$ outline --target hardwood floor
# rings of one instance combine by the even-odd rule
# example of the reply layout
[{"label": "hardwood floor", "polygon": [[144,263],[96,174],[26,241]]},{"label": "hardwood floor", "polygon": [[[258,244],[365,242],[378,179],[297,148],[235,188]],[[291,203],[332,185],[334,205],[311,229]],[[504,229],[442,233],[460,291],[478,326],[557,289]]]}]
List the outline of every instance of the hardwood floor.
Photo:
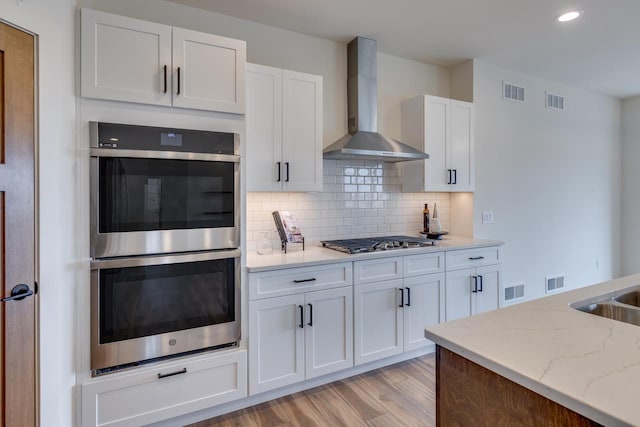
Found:
[{"label": "hardwood floor", "polygon": [[393,427],[398,426],[435,426],[435,358],[433,354],[422,357],[403,362],[271,401],[191,425],[191,427],[221,427],[240,426],[245,427],[298,426],[302,427],[349,426]]}]

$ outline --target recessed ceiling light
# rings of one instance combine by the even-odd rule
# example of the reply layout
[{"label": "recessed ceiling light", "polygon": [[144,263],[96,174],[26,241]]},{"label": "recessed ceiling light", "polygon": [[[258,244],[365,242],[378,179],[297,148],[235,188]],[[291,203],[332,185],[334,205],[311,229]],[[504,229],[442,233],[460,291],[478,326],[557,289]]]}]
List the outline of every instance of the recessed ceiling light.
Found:
[{"label": "recessed ceiling light", "polygon": [[572,21],[580,17],[580,16],[585,12],[576,10],[572,10],[562,14],[557,17],[556,16],[556,21],[561,22],[567,22]]}]

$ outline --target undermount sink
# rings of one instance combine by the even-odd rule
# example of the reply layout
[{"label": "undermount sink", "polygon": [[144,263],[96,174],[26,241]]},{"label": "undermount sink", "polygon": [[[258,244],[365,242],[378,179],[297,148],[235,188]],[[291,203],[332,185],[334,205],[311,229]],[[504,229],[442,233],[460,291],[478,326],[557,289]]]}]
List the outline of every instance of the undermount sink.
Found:
[{"label": "undermount sink", "polygon": [[626,323],[640,326],[640,285],[636,285],[583,301],[572,303],[571,307],[583,312]]}]

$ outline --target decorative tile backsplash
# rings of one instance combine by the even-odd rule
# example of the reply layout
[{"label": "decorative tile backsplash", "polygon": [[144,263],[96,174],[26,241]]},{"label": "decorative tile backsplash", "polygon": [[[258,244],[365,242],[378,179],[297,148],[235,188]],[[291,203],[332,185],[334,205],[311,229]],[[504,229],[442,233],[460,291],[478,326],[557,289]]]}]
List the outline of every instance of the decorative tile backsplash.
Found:
[{"label": "decorative tile backsplash", "polygon": [[247,241],[249,250],[255,249],[255,243],[262,237],[260,232],[266,231],[277,249],[278,236],[271,213],[276,210],[286,210],[291,212],[298,222],[307,243],[314,244],[321,240],[401,234],[414,235],[422,229],[422,211],[425,203],[429,204],[430,213],[433,213],[434,203],[437,203],[438,214],[443,230],[449,230],[450,216],[449,208],[450,204],[449,193],[402,193],[398,166],[394,164],[373,161],[353,160],[323,160],[323,193],[251,192],[247,194]]}]

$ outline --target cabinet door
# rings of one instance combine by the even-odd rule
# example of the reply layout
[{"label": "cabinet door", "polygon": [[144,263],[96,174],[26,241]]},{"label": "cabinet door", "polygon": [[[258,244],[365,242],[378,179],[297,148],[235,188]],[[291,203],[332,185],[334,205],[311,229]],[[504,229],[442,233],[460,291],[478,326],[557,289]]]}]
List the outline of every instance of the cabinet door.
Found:
[{"label": "cabinet door", "polygon": [[120,16],[88,9],[81,9],[81,95],[85,97],[168,106],[171,106],[171,38],[172,28],[168,26]]},{"label": "cabinet door", "polygon": [[393,280],[357,286],[354,289],[354,338],[355,364],[357,365],[398,354],[403,352],[403,314],[400,305],[402,301],[402,280]]},{"label": "cabinet door", "polygon": [[282,188],[283,173],[282,154],[282,73],[281,69],[253,64],[247,64],[246,125],[246,141],[247,191],[276,191]]},{"label": "cabinet door", "polygon": [[283,70],[283,187],[285,191],[322,191],[322,135],[323,131],[322,114],[322,77],[313,75]]},{"label": "cabinet door", "polygon": [[405,294],[403,313],[404,311],[404,351],[407,351],[423,347],[433,343],[425,338],[424,333],[425,327],[440,323],[440,307],[444,305],[445,291],[444,287],[445,277],[443,273],[412,277],[404,280]]},{"label": "cabinet door", "polygon": [[353,366],[353,287],[344,287],[335,289],[306,293],[305,298],[305,308],[307,312],[305,319],[305,370],[307,379],[348,368]]},{"label": "cabinet door", "polygon": [[249,350],[249,378],[250,394],[255,394],[294,383],[304,380],[304,328],[304,316],[303,312],[304,304],[304,295],[293,295],[250,302],[249,321],[250,327]]},{"label": "cabinet door", "polygon": [[173,106],[178,107],[243,114],[245,113],[245,80],[246,46],[244,41],[178,28],[173,28],[173,70],[174,74],[173,99]]},{"label": "cabinet door", "polygon": [[450,175],[449,171],[450,167],[449,151],[450,141],[450,100],[446,98],[435,97],[431,96],[425,96],[424,118],[425,136],[425,151],[429,154],[430,158],[426,160],[425,175],[425,191],[442,191],[446,192],[450,191]]},{"label": "cabinet door", "polygon": [[492,266],[478,267],[476,270],[476,275],[481,279],[481,285],[478,291],[475,295],[475,301],[476,299],[474,314],[476,314],[492,310],[497,309],[499,305],[500,291],[501,269],[501,265],[490,265]]},{"label": "cabinet door", "polygon": [[475,268],[467,269],[453,271],[446,272],[445,317],[446,321],[449,321],[465,317],[470,316],[472,312],[471,306],[472,302],[472,278],[475,274]]},{"label": "cabinet door", "polygon": [[473,132],[474,124],[474,113],[473,104],[461,101],[451,100],[451,148],[450,167],[454,172],[454,184],[451,185],[451,191],[460,192],[469,192],[474,190],[474,136]]}]

